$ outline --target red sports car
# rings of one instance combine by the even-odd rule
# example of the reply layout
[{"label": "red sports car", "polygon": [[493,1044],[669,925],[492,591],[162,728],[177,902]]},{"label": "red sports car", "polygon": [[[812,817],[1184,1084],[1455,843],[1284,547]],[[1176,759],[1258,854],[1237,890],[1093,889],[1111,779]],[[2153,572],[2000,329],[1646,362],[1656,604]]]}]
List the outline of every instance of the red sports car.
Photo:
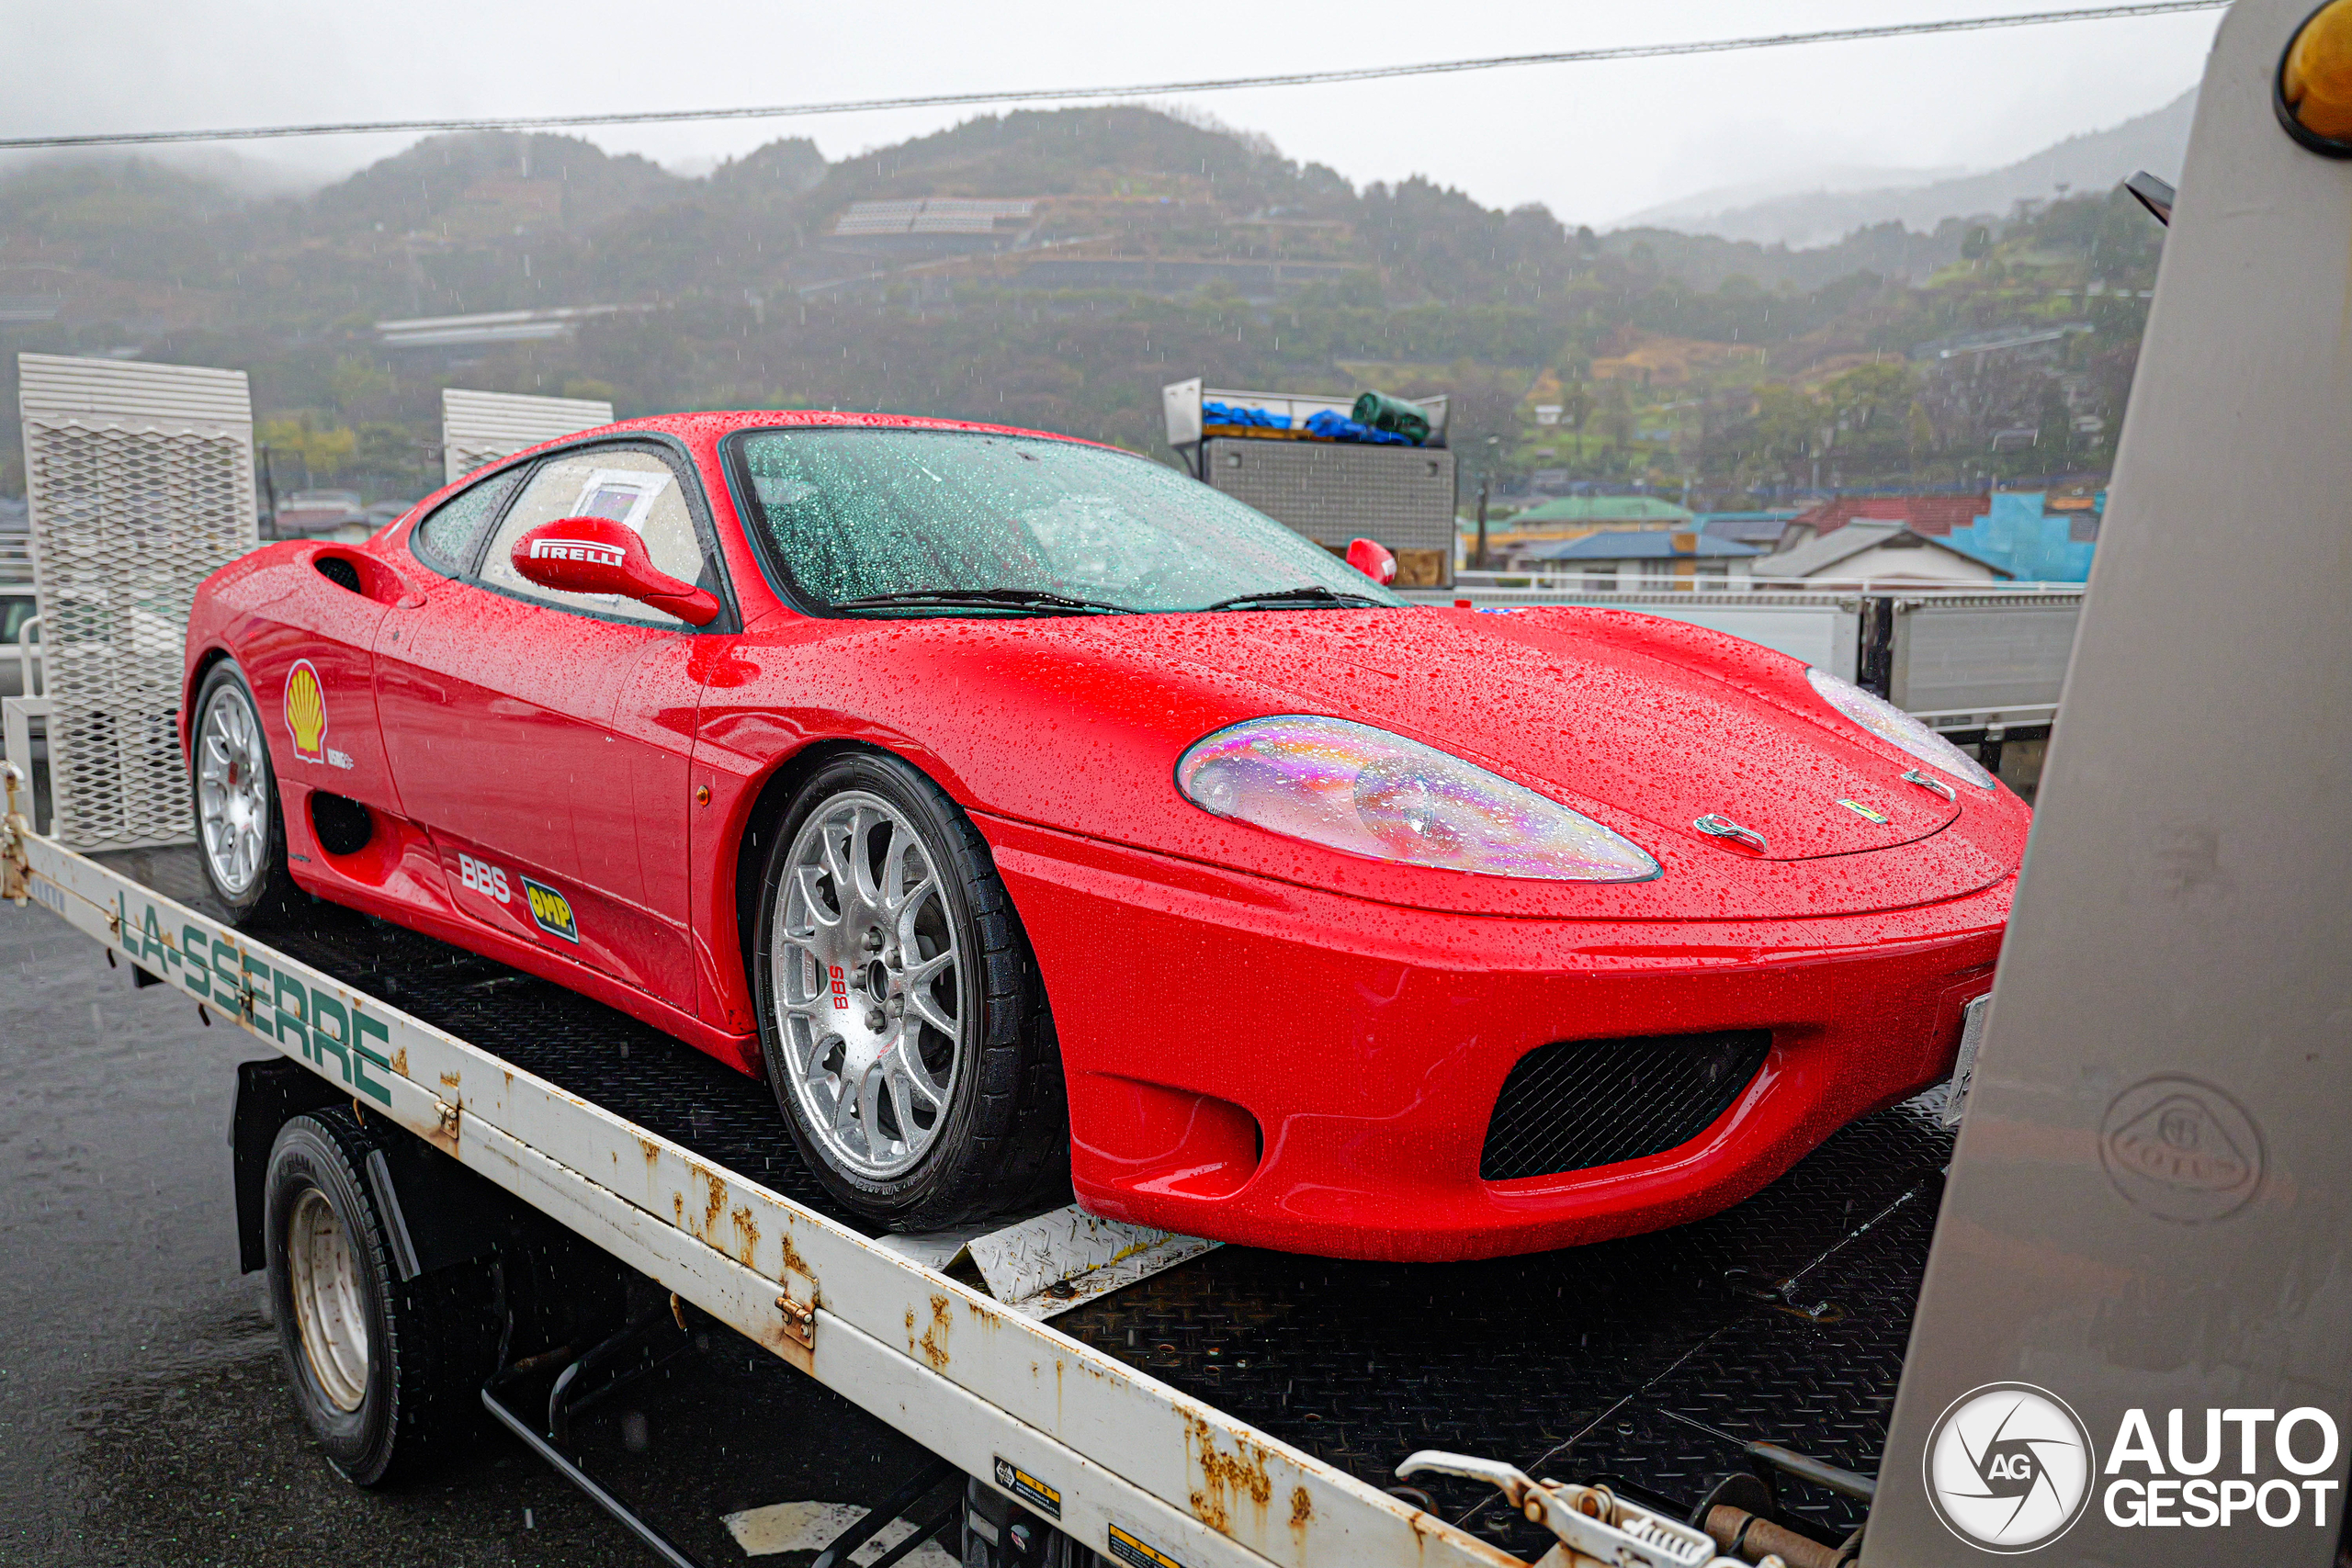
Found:
[{"label": "red sports car", "polygon": [[206,582],[189,626],[183,725],[208,875],[240,918],[282,916],[306,893],[375,913],[600,998],[770,1083],[803,1157],[843,1203],[876,1226],[939,1229],[1069,1190],[1094,1213],[1229,1241],[1327,1255],[1442,1260],[1547,1248],[1691,1220],[1750,1194],[1851,1117],[1918,1091],[1951,1071],[1966,1003],[1988,989],[2030,814],[1972,760],[1876,697],[1779,653],[1671,621],[1600,609],[1486,613],[1410,605],[1311,542],[1166,466],[1102,446],[1008,429],[887,417],[754,412],[636,420],[525,452],[448,488],[366,545],[291,541],[257,549]]}]

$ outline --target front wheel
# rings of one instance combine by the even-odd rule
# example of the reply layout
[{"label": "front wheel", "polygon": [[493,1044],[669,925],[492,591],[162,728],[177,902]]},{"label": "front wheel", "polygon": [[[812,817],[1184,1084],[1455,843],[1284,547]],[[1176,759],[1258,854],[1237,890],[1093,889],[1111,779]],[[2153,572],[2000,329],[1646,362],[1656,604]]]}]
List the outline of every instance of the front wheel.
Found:
[{"label": "front wheel", "polygon": [[1035,964],[984,840],[942,789],[897,758],[858,752],[825,762],[801,789],[775,840],[763,877],[753,957],[763,1053],[772,1085],[805,1162],[842,1202],[864,1220],[898,1230],[933,1230],[1031,1208],[1068,1193],[1067,1112],[1055,1040]]},{"label": "front wheel", "polygon": [[198,687],[190,733],[192,805],[206,877],[214,896],[228,909],[232,923],[245,929],[288,916],[306,899],[291,878],[280,797],[257,704],[247,682],[234,662],[224,659],[209,669]]}]

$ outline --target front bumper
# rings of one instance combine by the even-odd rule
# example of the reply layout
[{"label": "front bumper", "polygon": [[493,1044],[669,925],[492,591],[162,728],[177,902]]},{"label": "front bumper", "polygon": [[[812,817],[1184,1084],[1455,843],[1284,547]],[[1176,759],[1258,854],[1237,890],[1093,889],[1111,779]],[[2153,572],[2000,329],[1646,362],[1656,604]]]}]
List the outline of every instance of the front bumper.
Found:
[{"label": "front bumper", "polygon": [[[1988,990],[2015,881],[1917,908],[1865,916],[1756,921],[1591,922],[1429,913],[1335,895],[976,814],[1035,947],[1056,1021],[1069,1091],[1074,1183],[1083,1206],[1103,1215],[1220,1240],[1307,1254],[1401,1260],[1465,1259],[1556,1248],[1693,1221],[1749,1196],[1853,1118],[1916,1093],[1951,1072],[1964,1003]],[[1489,1119],[1511,1066],[1545,1043],[1758,1029],[1773,1033],[1762,1069],[1725,1111],[1694,1139],[1662,1154],[1579,1171],[1490,1182],[1478,1175]]]}]

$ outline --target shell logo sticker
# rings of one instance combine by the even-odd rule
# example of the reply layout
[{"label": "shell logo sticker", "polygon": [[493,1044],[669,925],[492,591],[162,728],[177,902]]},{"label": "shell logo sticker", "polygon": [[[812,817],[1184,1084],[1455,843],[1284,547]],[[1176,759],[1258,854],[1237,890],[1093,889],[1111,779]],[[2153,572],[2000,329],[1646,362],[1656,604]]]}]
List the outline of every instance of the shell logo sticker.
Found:
[{"label": "shell logo sticker", "polygon": [[285,713],[297,756],[306,761],[325,761],[323,740],[327,725],[322,687],[314,666],[307,660],[300,660],[291,668],[285,689]]},{"label": "shell logo sticker", "polygon": [[534,921],[543,931],[577,944],[580,938],[573,910],[567,898],[556,890],[524,876],[522,883],[527,907]]},{"label": "shell logo sticker", "polygon": [[284,697],[285,716],[298,759],[347,770],[354,765],[348,754],[326,746],[324,740],[328,726],[322,682],[313,664],[306,659],[297,660],[288,672]]}]

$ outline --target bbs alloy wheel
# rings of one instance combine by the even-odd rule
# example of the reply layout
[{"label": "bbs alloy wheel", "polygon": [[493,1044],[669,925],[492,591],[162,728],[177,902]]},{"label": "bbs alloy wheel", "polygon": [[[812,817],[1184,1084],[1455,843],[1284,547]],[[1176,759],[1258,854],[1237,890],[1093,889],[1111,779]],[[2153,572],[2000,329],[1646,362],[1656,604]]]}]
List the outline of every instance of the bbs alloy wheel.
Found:
[{"label": "bbs alloy wheel", "polygon": [[769,847],[753,953],[763,1049],[772,1085],[806,1162],[861,1217],[902,1228],[933,1228],[1022,1208],[1067,1187],[1067,1134],[1057,1055],[1034,963],[985,844],[964,814],[924,775],[897,759],[861,751],[824,762],[800,790]]}]

